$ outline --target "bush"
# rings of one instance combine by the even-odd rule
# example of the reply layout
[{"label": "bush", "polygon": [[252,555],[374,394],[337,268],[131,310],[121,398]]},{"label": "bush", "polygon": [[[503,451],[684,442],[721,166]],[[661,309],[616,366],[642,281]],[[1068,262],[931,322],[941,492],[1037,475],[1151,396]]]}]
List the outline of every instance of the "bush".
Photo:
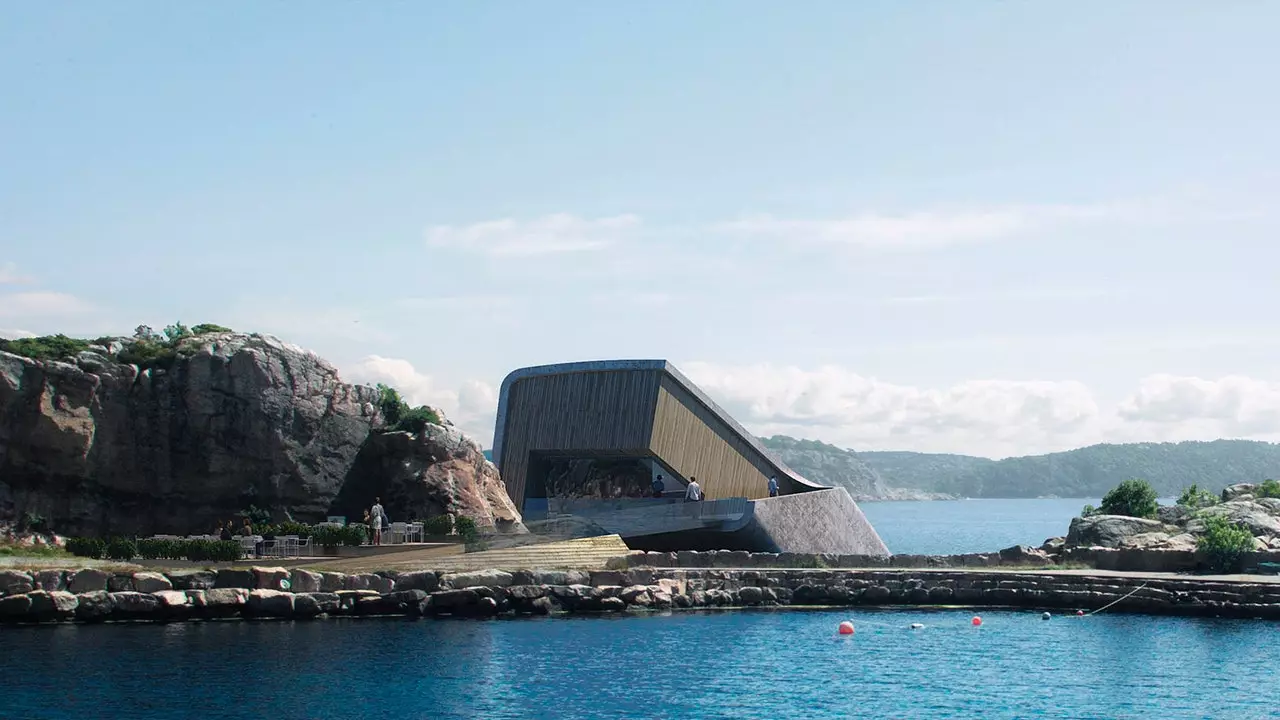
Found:
[{"label": "bush", "polygon": [[1098,512],[1109,515],[1120,515],[1141,518],[1155,518],[1158,507],[1156,492],[1147,481],[1139,479],[1131,479],[1123,482],[1105,495]]},{"label": "bush", "polygon": [[1099,510],[1091,504],[1086,504],[1083,508],[1081,512],[1081,517],[1089,517],[1095,515],[1100,514]]},{"label": "bush", "polygon": [[1177,501],[1177,505],[1184,506],[1194,510],[1209,507],[1217,504],[1219,500],[1218,496],[1205,490],[1199,489],[1197,484],[1192,484],[1191,486],[1183,490]]},{"label": "bush", "polygon": [[18,530],[24,532],[28,531],[33,532],[43,532],[48,530],[45,517],[41,514],[28,511],[22,514],[17,525]]},{"label": "bush", "polygon": [[1231,572],[1239,570],[1244,555],[1254,549],[1254,537],[1246,527],[1229,522],[1224,516],[1211,515],[1204,518],[1205,530],[1197,541],[1197,550],[1207,553],[1207,563],[1211,569],[1217,572]]},{"label": "bush", "polygon": [[62,334],[30,338],[23,338],[12,340],[0,339],[0,350],[37,360],[58,360],[72,357],[88,349],[90,344],[87,340],[72,338]]},{"label": "bush", "polygon": [[230,328],[212,323],[201,323],[190,328],[191,335],[199,335],[215,333],[233,332]]},{"label": "bush", "polygon": [[1280,498],[1280,481],[1272,479],[1267,479],[1256,488],[1255,497],[1262,498]]},{"label": "bush", "polygon": [[105,553],[106,548],[106,544],[103,540],[95,538],[68,538],[66,542],[66,547],[67,551],[74,555],[87,558],[98,559],[102,558]]},{"label": "bush", "polygon": [[124,538],[113,538],[107,542],[103,553],[105,557],[112,560],[125,561],[129,561],[137,557],[138,553],[137,546],[134,541]]},{"label": "bush", "polygon": [[322,526],[317,526],[310,531],[310,536],[313,544],[325,547],[350,546],[359,546],[364,543],[368,532],[367,527],[361,524],[352,524],[344,527]]},{"label": "bush", "polygon": [[230,562],[240,559],[243,551],[240,543],[236,541],[208,540],[182,541],[183,549],[183,557],[192,562],[212,561],[217,562]]},{"label": "bush", "polygon": [[378,404],[388,431],[405,431],[417,433],[422,432],[427,424],[442,425],[442,420],[437,412],[428,406],[411,407],[401,397],[397,390],[384,384],[377,384],[375,388],[379,394]]},{"label": "bush", "polygon": [[467,543],[473,543],[478,539],[479,535],[475,521],[469,517],[460,515],[455,518],[455,523],[457,534]]},{"label": "bush", "polygon": [[422,523],[424,527],[423,532],[427,535],[449,535],[453,530],[451,518],[447,515],[441,515],[429,518]]}]

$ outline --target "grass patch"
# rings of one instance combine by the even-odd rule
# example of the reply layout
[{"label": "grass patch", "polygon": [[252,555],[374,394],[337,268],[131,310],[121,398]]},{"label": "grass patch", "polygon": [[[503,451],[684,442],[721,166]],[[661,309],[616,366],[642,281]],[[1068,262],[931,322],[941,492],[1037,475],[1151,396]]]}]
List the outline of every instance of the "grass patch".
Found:
[{"label": "grass patch", "polygon": [[0,544],[0,557],[21,557],[44,558],[68,558],[73,557],[62,548],[51,546],[32,546],[8,544]]}]

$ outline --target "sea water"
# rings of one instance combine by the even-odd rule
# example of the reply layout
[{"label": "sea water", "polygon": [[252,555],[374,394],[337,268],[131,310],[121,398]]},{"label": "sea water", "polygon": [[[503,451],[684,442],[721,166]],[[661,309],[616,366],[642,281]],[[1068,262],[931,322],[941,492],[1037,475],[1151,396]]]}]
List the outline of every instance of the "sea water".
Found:
[{"label": "sea water", "polygon": [[[1109,615],[1042,619],[1039,613],[984,611],[980,628],[969,624],[974,611],[841,609],[678,612],[663,615],[549,619],[240,621],[194,623],[0,628],[0,717],[26,720],[118,717],[136,720],[183,718],[381,718],[437,720],[460,718],[1145,718],[1275,718],[1280,692],[1269,670],[1280,664],[1280,647],[1273,622]],[[838,636],[837,624],[847,619],[856,624],[853,636]]]},{"label": "sea water", "polygon": [[1072,518],[1079,515],[1085,504],[1099,505],[1101,500],[1095,499],[979,499],[948,501],[884,501],[859,503],[860,508],[892,552],[902,554],[954,554],[991,552],[1018,544],[1038,546],[1047,538],[1066,535]]}]

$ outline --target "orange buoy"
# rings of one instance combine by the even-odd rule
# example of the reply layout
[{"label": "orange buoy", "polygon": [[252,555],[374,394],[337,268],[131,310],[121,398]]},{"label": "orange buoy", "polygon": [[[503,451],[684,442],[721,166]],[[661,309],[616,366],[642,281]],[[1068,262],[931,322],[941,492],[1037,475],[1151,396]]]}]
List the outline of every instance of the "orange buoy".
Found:
[{"label": "orange buoy", "polygon": [[852,622],[848,621],[844,621],[839,624],[838,629],[839,634],[844,635],[849,635],[854,634],[854,626]]},{"label": "orange buoy", "polygon": [[974,616],[971,621],[972,626],[982,626],[982,619],[978,616]]}]

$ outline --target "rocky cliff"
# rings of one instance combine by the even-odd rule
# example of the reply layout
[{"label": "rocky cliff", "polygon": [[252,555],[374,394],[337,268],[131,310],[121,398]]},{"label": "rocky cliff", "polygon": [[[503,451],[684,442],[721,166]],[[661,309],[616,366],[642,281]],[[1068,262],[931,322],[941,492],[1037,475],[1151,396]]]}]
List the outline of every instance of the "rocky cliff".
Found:
[{"label": "rocky cliff", "polygon": [[334,367],[314,354],[269,336],[215,331],[174,342],[172,357],[146,368],[120,362],[122,343],[105,340],[62,360],[35,360],[0,350],[0,521],[38,514],[62,534],[204,532],[251,505],[271,511],[274,519],[319,520],[331,513],[357,517],[379,492],[393,520],[449,513],[468,515],[484,526],[518,530],[521,520],[480,447],[443,421],[417,433],[385,433],[375,389],[343,383]]}]

